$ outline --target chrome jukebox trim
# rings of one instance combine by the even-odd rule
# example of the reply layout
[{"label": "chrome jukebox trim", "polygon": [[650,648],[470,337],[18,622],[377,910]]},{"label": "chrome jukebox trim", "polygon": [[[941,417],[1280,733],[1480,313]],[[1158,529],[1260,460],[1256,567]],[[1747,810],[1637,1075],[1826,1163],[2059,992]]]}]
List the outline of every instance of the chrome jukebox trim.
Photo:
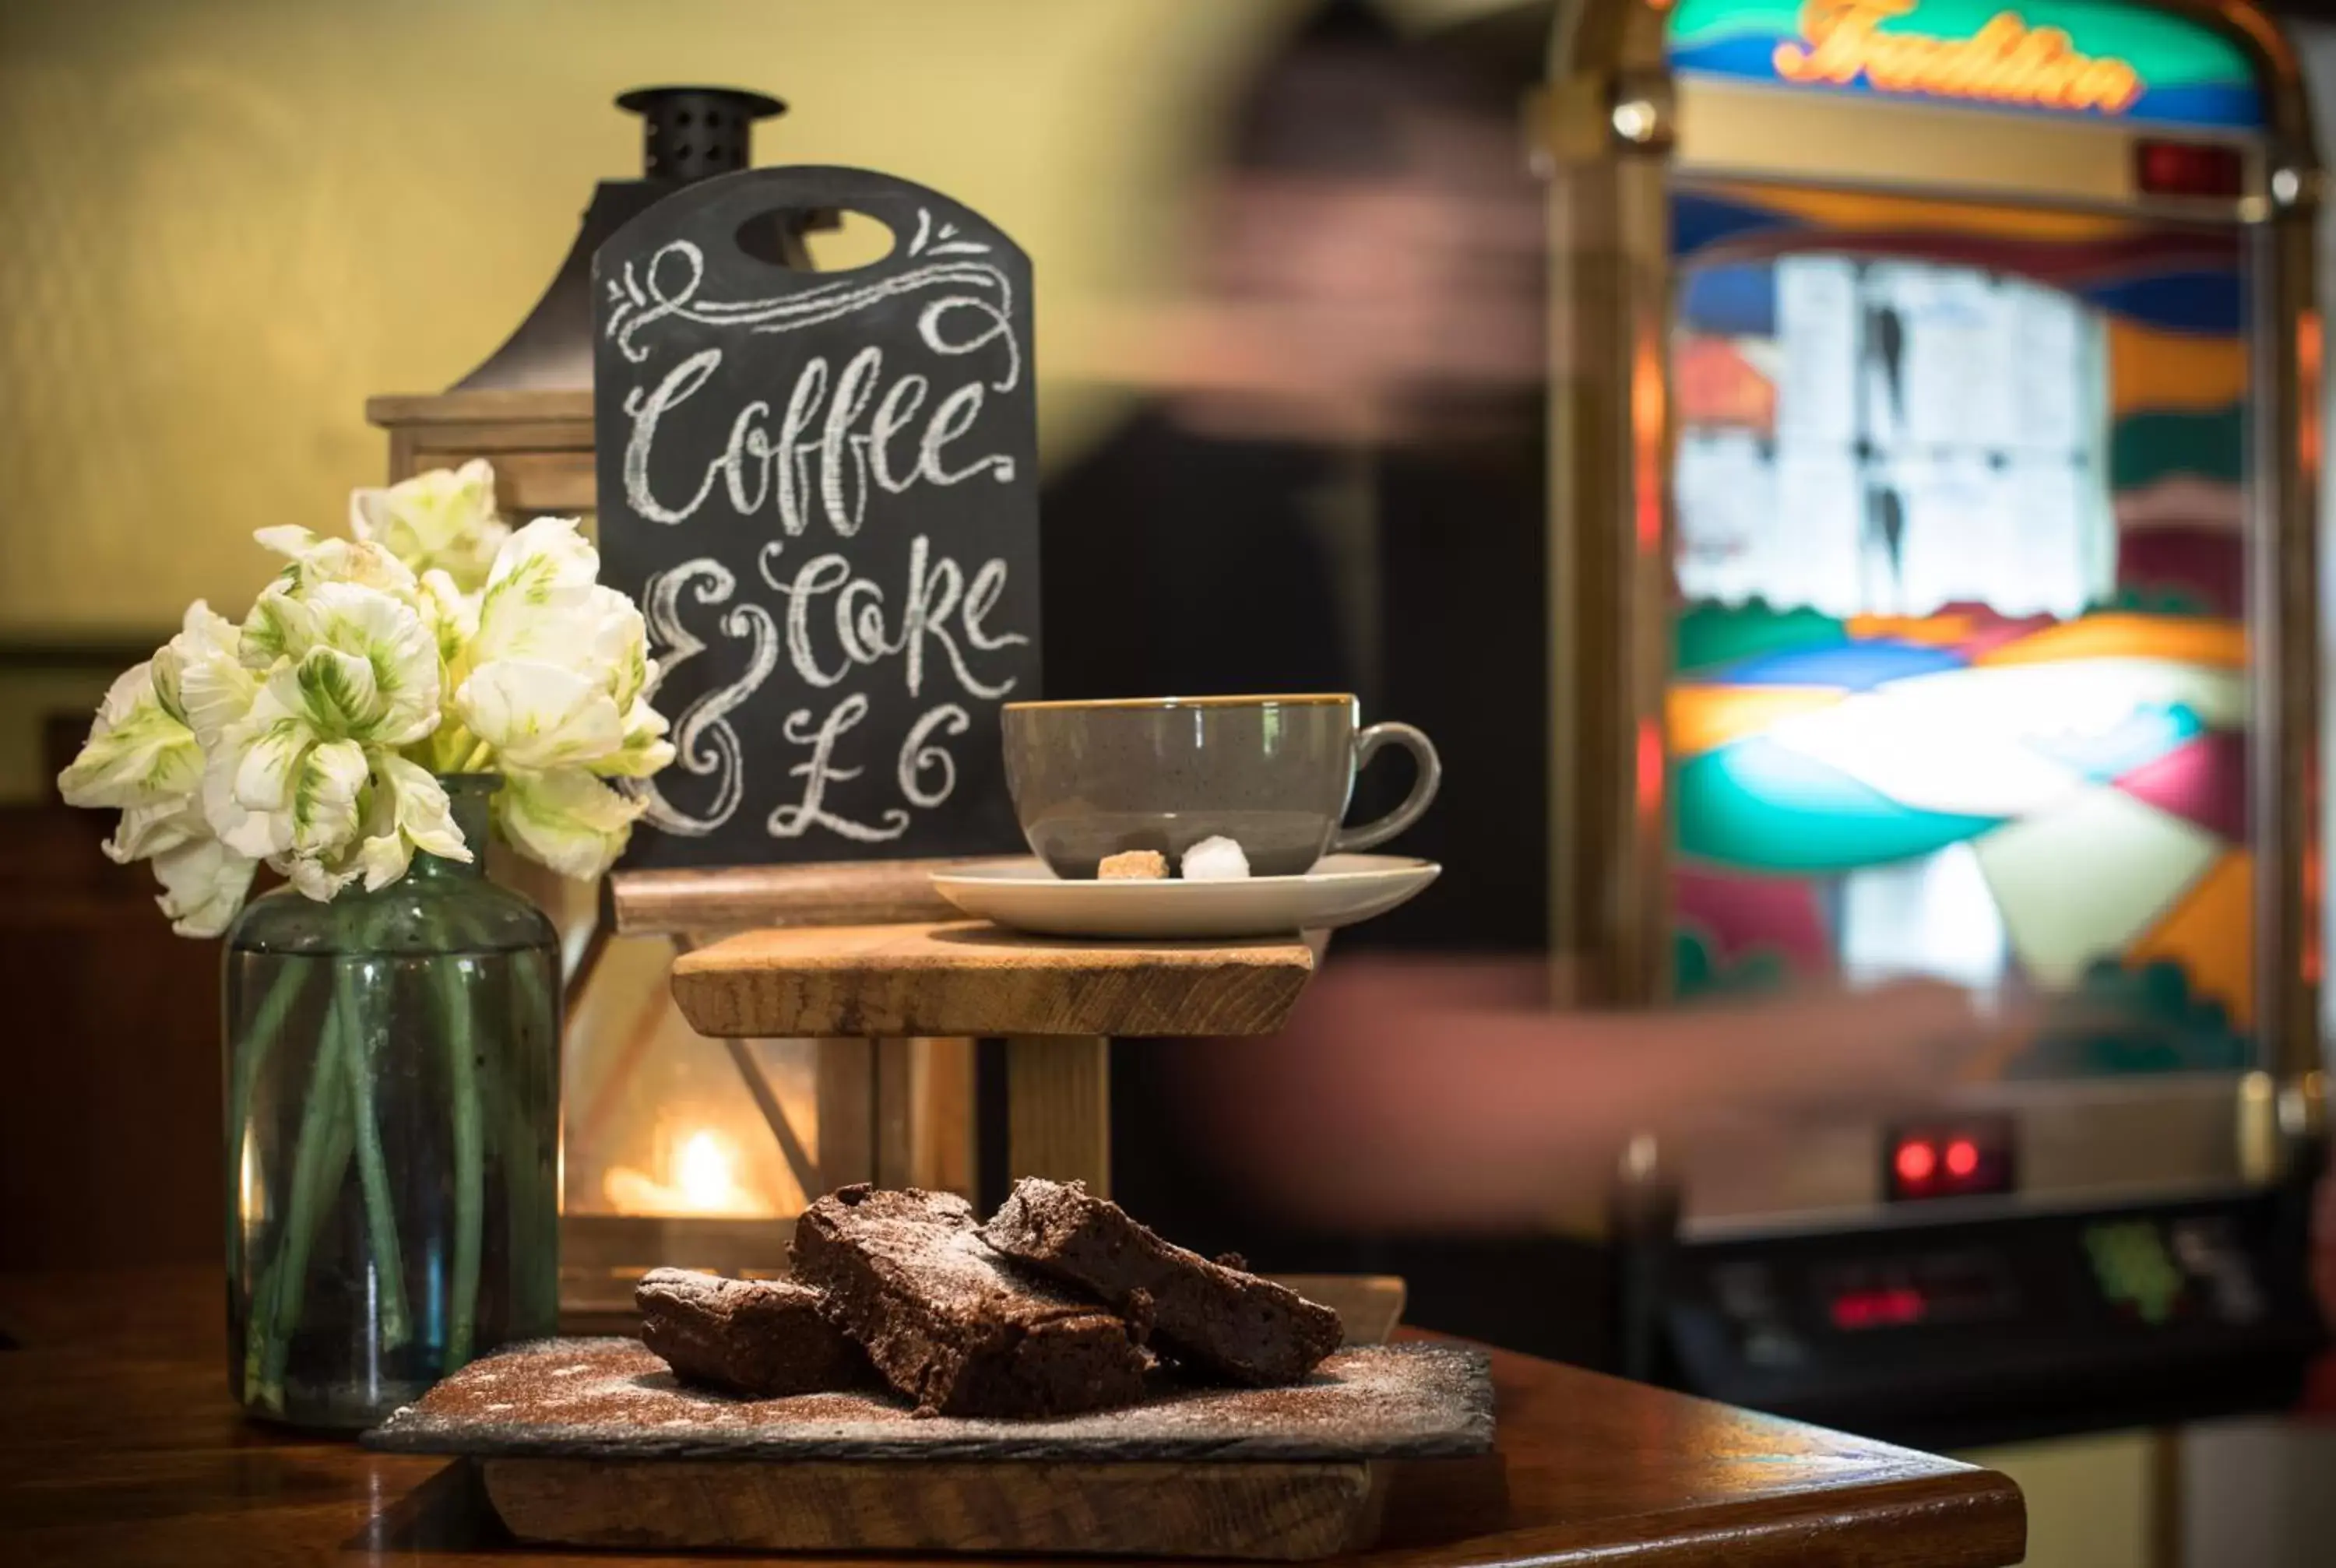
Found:
[{"label": "chrome jukebox trim", "polygon": [[2220,1191],[2263,1184],[2278,1174],[2278,1107],[2268,1074],[2180,1075],[2149,1078],[2020,1082],[1974,1088],[1921,1121],[1952,1125],[1957,1114],[2011,1118],[2015,1190],[2001,1196],[1892,1202],[1884,1190],[1889,1128],[1872,1121],[1792,1130],[1789,1159],[1747,1146],[1739,1154],[1715,1149],[1681,1151],[1686,1187],[1681,1232],[1691,1239],[1769,1231],[1846,1228],[1924,1217],[1961,1217]]},{"label": "chrome jukebox trim", "polygon": [[[1885,189],[1896,193],[2079,206],[2104,206],[2169,218],[2260,221],[2272,212],[2268,150],[2263,136],[2110,122],[2052,124],[2043,135],[2031,117],[1961,106],[1814,95],[1803,89],[1738,83],[1682,73],[1674,81],[1677,122],[1674,169],[1683,175]],[[2242,190],[2236,198],[2153,198],[2138,189],[2139,143],[2153,140],[2230,145],[2242,154]]]}]

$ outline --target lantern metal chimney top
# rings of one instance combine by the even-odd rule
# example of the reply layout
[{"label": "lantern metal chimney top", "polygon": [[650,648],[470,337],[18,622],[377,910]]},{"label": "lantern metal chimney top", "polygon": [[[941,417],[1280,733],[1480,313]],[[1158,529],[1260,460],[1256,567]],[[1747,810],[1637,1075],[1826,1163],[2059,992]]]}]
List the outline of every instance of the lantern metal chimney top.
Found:
[{"label": "lantern metal chimney top", "polygon": [[784,113],[787,105],[773,96],[741,89],[678,85],[633,89],[618,97],[617,105],[644,117],[644,178],[686,183],[750,167],[753,122]]},{"label": "lantern metal chimney top", "polygon": [[[750,167],[752,123],[785,112],[781,100],[747,90],[703,86],[658,86],[630,90],[617,98],[617,105],[644,117],[644,170],[642,178],[599,181],[564,263],[533,309],[497,351],[449,390],[588,390],[591,385],[593,303],[589,283],[592,256],[603,242],[637,214],[688,183]],[[778,215],[771,242],[774,253],[793,265],[808,265],[801,237],[803,230],[832,225],[828,214]]]}]

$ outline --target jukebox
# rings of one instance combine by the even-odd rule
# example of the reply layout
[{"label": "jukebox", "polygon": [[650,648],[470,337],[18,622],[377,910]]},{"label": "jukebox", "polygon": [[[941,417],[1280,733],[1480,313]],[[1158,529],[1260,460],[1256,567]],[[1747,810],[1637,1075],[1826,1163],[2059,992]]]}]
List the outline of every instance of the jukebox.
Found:
[{"label": "jukebox", "polygon": [[1642,1203],[1624,1309],[1642,1371],[1733,1401],[1939,1444],[2189,1417],[2285,1401],[2316,1339],[2302,1232],[2319,1121],[2315,529],[2322,327],[2312,297],[2312,217],[2321,189],[2293,54],[2250,5],[2068,0],[1582,0],[1563,9],[1535,139],[1552,175],[1552,934],[1598,1001],[1625,1005],[1763,988],[1927,975],[1971,988],[2001,1011],[2003,1041],[1948,1109],[1911,1121],[1796,1130],[1787,1154],[1733,1167],[1708,1151],[1640,1149],[1635,1173],[1674,1200]]}]

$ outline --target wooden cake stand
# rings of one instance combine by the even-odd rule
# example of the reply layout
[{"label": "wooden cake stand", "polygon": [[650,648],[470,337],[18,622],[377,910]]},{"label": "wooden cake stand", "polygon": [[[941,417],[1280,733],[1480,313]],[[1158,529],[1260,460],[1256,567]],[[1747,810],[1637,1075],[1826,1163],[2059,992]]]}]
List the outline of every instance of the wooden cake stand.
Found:
[{"label": "wooden cake stand", "polygon": [[1026,936],[957,917],[926,881],[934,862],[632,874],[616,879],[617,930],[676,934],[687,947],[674,966],[672,989],[684,1017],[697,1032],[723,1041],[765,1037],[893,1041],[920,1037],[1001,1038],[1007,1042],[1007,1174],[1082,1181],[1100,1194],[1110,1192],[1108,1043],[1113,1037],[1238,1037],[1270,1034],[1282,1026],[1315,969],[1314,951],[1298,937],[1245,942],[1105,943]]}]

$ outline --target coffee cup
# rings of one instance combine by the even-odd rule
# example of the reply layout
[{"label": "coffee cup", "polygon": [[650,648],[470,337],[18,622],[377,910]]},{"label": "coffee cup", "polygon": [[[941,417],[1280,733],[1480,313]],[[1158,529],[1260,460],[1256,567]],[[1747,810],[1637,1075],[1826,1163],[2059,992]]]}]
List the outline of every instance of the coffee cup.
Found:
[{"label": "coffee cup", "polygon": [[[1351,694],[1009,702],[1003,711],[1004,763],[1017,815],[1030,847],[1060,878],[1093,879],[1105,857],[1137,849],[1159,852],[1174,866],[1189,848],[1207,838],[1224,836],[1240,844],[1255,876],[1303,874],[1326,853],[1365,849],[1387,840],[1414,823],[1430,804],[1440,782],[1440,762],[1426,735],[1396,722],[1359,727],[1359,704]],[[1396,810],[1368,824],[1343,826],[1357,774],[1390,743],[1412,753],[1418,771],[1407,797]]]}]

